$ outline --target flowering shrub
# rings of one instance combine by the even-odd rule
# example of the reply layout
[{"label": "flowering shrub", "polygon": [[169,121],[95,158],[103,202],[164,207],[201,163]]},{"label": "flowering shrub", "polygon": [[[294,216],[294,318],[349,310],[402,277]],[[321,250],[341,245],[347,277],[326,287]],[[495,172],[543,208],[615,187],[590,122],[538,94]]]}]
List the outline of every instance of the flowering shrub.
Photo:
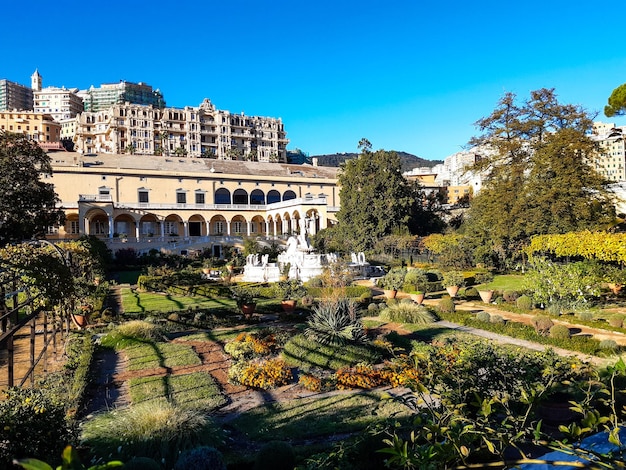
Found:
[{"label": "flowering shrub", "polygon": [[420,380],[420,372],[412,356],[402,355],[392,361],[386,363],[384,368],[381,371],[381,375],[387,383],[388,383],[393,387],[406,387],[413,388]]},{"label": "flowering shrub", "polygon": [[271,333],[267,334],[255,333],[240,333],[236,338],[225,345],[224,350],[236,360],[255,357],[253,356],[266,356],[275,351],[276,347],[276,337]]},{"label": "flowering shrub", "polygon": [[372,366],[360,364],[352,368],[344,368],[337,370],[336,374],[337,386],[338,390],[355,388],[370,389],[385,384],[386,380],[380,370],[376,370]]},{"label": "flowering shrub", "polygon": [[[277,359],[273,359],[258,363],[247,363],[245,368],[243,367],[240,375],[239,382],[242,385],[254,388],[264,389],[273,388],[279,386],[285,385],[293,381],[291,370],[284,361]],[[232,375],[229,372],[229,377]]]}]

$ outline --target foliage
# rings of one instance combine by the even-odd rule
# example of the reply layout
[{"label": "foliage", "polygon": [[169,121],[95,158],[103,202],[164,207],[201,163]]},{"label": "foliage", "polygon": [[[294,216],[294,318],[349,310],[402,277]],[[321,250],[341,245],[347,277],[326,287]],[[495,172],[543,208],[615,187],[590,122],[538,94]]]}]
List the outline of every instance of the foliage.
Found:
[{"label": "foliage", "polygon": [[104,346],[116,348],[122,348],[129,344],[132,344],[138,341],[148,341],[150,342],[162,340],[164,337],[164,333],[163,329],[160,325],[146,321],[138,320],[132,320],[118,325],[114,330],[110,332],[102,339],[101,344]]},{"label": "foliage", "polygon": [[547,336],[550,330],[554,325],[554,323],[550,317],[543,315],[537,315],[531,319],[531,323],[535,329],[538,335]]},{"label": "foliage", "polygon": [[557,301],[568,302],[572,304],[584,303],[595,297],[599,296],[601,292],[599,284],[601,269],[597,263],[590,261],[574,262],[563,264],[558,264],[542,258],[536,257],[531,260],[531,268],[526,276],[525,285],[527,290],[531,292],[536,303],[548,304]]},{"label": "foliage", "polygon": [[455,305],[454,301],[451,297],[447,296],[444,296],[439,302],[438,307],[439,311],[443,313],[451,313],[455,311]]},{"label": "foliage", "polygon": [[[67,446],[63,451],[61,458],[62,462],[61,466],[57,466],[57,470],[103,470],[111,468],[122,467],[131,469],[133,467],[125,465],[119,461],[113,461],[102,464],[92,466],[87,469],[81,462],[77,451],[71,446]],[[40,460],[31,458],[25,458],[14,461],[14,465],[18,465],[27,470],[53,470],[52,466]],[[161,467],[155,462],[157,469]]]},{"label": "foliage", "polygon": [[277,359],[271,359],[258,362],[250,362],[237,365],[239,372],[231,374],[229,371],[229,378],[233,379],[238,383],[245,386],[261,389],[268,389],[287,384],[294,380],[291,370],[283,360]]},{"label": "foliage", "polygon": [[472,264],[471,251],[471,247],[469,239],[464,235],[460,233],[450,233],[446,234],[432,234],[425,237],[422,241],[423,246],[436,256],[436,260],[438,264],[445,268],[454,268],[459,269],[468,267]]},{"label": "foliage", "polygon": [[622,115],[626,114],[626,84],[622,84],[614,89],[608,99],[608,105],[605,106],[604,111],[605,116],[610,117],[617,115]]},{"label": "foliage", "polygon": [[274,285],[274,290],[275,296],[284,300],[296,300],[301,298],[307,294],[307,289],[303,286],[301,281],[296,279],[290,279],[292,280],[280,281]]},{"label": "foliage", "polygon": [[145,457],[134,457],[124,464],[123,470],[161,470],[161,465],[151,458]]},{"label": "foliage", "polygon": [[503,297],[506,302],[516,302],[517,298],[519,297],[519,293],[517,291],[513,290],[505,290],[502,294]]},{"label": "foliage", "polygon": [[458,271],[447,271],[443,273],[442,286],[447,287],[455,286],[462,287],[465,283],[465,278],[462,272]]},{"label": "foliage", "polygon": [[404,323],[425,324],[432,323],[438,319],[427,307],[419,305],[411,301],[410,304],[401,303],[391,306],[389,306],[380,313],[380,318],[386,321],[400,323]]},{"label": "foliage", "polygon": [[561,258],[567,257],[610,262],[626,263],[626,233],[611,233],[603,231],[592,232],[588,230],[583,231],[576,231],[560,234],[553,234],[537,235],[531,238],[529,246],[524,250],[528,255],[541,254],[552,254]]},{"label": "foliage", "polygon": [[330,370],[336,370],[343,367],[348,367],[360,363],[375,363],[379,361],[381,357],[381,353],[377,349],[361,343],[351,343],[340,345],[325,345],[312,340],[301,334],[293,337],[290,341],[286,343],[283,349],[282,354],[283,359],[290,365],[299,367],[302,371],[309,371],[314,368]]},{"label": "foliage", "polygon": [[333,345],[344,344],[348,342],[363,342],[366,338],[363,330],[363,326],[359,315],[357,303],[351,299],[343,298],[337,299],[327,299],[322,301],[313,308],[313,312],[307,322],[307,327],[305,331],[306,336],[322,344]]},{"label": "foliage", "polygon": [[227,466],[221,453],[213,447],[207,446],[202,446],[184,451],[178,458],[174,466],[174,470],[226,470]]},{"label": "foliage", "polygon": [[617,328],[621,328],[623,327],[626,316],[622,314],[614,314],[608,319],[608,323],[612,326]]},{"label": "foliage", "polygon": [[233,297],[236,301],[238,307],[255,303],[255,299],[260,296],[260,292],[258,288],[253,286],[245,285],[240,285],[231,287],[231,292]]},{"label": "foliage", "polygon": [[481,311],[476,314],[476,320],[477,320],[481,322],[489,323],[491,320],[491,316],[488,312],[484,311]]},{"label": "foliage", "polygon": [[549,330],[549,336],[552,338],[564,340],[562,339],[569,339],[571,336],[570,329],[566,325],[558,324],[554,324]]},{"label": "foliage", "polygon": [[404,284],[406,273],[407,275],[407,269],[402,267],[394,267],[377,282],[383,289],[390,290],[400,290]]},{"label": "foliage", "polygon": [[521,258],[521,249],[528,244],[532,235],[569,232],[601,227],[614,219],[614,208],[601,176],[592,168],[597,155],[595,142],[591,138],[592,119],[582,107],[559,102],[553,89],[531,91],[529,100],[519,103],[515,94],[505,93],[492,114],[479,120],[476,124],[482,134],[470,141],[481,150],[481,157],[470,169],[487,174],[481,191],[472,201],[466,220],[460,230],[472,240],[475,262],[497,263],[504,266]]},{"label": "foliage", "polygon": [[336,377],[337,388],[341,390],[346,389],[360,388],[363,389],[371,389],[385,384],[387,381],[384,375],[380,369],[376,369],[367,364],[359,364],[351,368],[342,368],[336,371],[335,377]]},{"label": "foliage", "polygon": [[527,295],[522,295],[516,299],[516,305],[519,309],[527,311],[532,309],[534,307],[534,303],[532,299]]},{"label": "foliage", "polygon": [[1,190],[0,205],[0,247],[12,242],[18,242],[36,237],[43,237],[48,227],[60,225],[65,221],[64,211],[55,205],[60,201],[54,190],[54,184],[42,181],[41,175],[50,175],[52,171],[49,155],[34,141],[30,140],[29,136],[0,131],[0,186]]},{"label": "foliage", "polygon": [[293,470],[296,462],[296,458],[293,448],[288,442],[280,441],[271,441],[262,446],[256,457],[253,470]]},{"label": "foliage", "polygon": [[11,387],[4,392],[4,398],[0,403],[0,459],[0,466],[8,468],[13,458],[24,458],[28,457],[45,458],[54,455],[68,443],[75,443],[77,435],[76,424],[66,416],[64,403],[47,390],[32,388],[25,388]]},{"label": "foliage", "polygon": [[599,342],[599,349],[610,352],[616,352],[619,348],[619,346],[615,340],[607,339],[605,339]]},{"label": "foliage", "polygon": [[275,336],[269,328],[262,331],[241,333],[233,340],[227,343],[224,348],[226,353],[230,354],[235,360],[248,359],[255,357],[266,356],[277,351],[277,344]]},{"label": "foliage", "polygon": [[167,468],[171,468],[181,452],[202,445],[211,445],[217,441],[217,431],[213,423],[205,413],[190,409],[183,409],[161,400],[152,400],[131,407],[102,414],[84,423],[82,437],[86,445],[90,446],[94,456],[110,456],[124,461],[136,456],[150,457],[163,462]]},{"label": "foliage", "polygon": [[487,284],[493,281],[494,279],[494,274],[488,271],[480,271],[475,273],[474,279],[476,284]]},{"label": "foliage", "polygon": [[428,282],[428,278],[425,270],[417,268],[415,269],[409,269],[406,274],[404,280],[404,284],[403,291],[407,285],[410,287],[409,291],[419,291],[424,292],[427,290]]},{"label": "foliage", "polygon": [[399,158],[396,153],[382,150],[374,152],[365,147],[359,157],[347,161],[342,165],[338,178],[340,189],[341,208],[337,215],[339,235],[353,251],[365,251],[371,249],[378,240],[391,233],[395,225],[406,225],[409,221],[412,207],[415,202],[415,195],[412,186],[402,174]]}]

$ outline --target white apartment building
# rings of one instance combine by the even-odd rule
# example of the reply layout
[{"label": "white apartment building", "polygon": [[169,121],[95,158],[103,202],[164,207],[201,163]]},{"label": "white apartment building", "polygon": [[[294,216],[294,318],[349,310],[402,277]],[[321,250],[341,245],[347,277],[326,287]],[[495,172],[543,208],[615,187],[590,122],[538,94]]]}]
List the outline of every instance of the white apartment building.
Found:
[{"label": "white apartment building", "polygon": [[483,154],[488,150],[475,148],[468,151],[458,152],[446,158],[443,163],[433,167],[432,171],[437,174],[436,182],[442,186],[451,186],[458,187],[465,186],[470,187],[473,194],[477,194],[480,190],[482,186],[483,175],[466,170],[481,158],[481,154]]},{"label": "white apartment building", "polygon": [[617,126],[613,123],[609,123],[595,122],[593,126],[593,139],[599,144],[600,150],[599,156],[593,164],[597,172],[609,181],[620,182],[626,181],[626,147],[625,142],[626,126]]},{"label": "white apartment building", "polygon": [[288,141],[281,119],[233,114],[228,111],[217,110],[210,100],[205,99],[199,107],[171,108],[160,109],[153,106],[125,103],[97,112],[84,112],[76,117],[75,149],[82,153],[129,153],[139,155],[152,155],[206,157],[228,160],[242,160],[268,162],[287,162],[286,149]]}]

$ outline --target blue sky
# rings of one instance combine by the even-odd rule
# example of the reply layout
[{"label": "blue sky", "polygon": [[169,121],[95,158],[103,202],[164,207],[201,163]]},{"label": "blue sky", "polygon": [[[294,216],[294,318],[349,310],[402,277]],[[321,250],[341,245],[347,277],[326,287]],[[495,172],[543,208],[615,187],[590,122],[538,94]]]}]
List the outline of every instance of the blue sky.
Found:
[{"label": "blue sky", "polygon": [[[612,90],[626,81],[626,53],[622,15],[616,10],[593,4],[577,7],[574,1],[479,2],[465,1],[432,2],[415,1],[247,1],[153,1],[113,0],[101,2],[35,0],[27,4],[11,2],[0,11],[0,77],[28,85],[35,67],[42,74],[45,86],[86,87],[123,80],[147,83],[162,91],[169,106],[197,106],[206,96],[220,109],[282,118],[290,140],[289,149],[299,148],[311,154],[356,151],[358,141],[365,136],[376,148],[403,150],[428,159],[441,159],[463,148],[476,131],[473,122],[490,113],[503,93],[510,91],[525,99],[531,90],[554,87],[561,101],[583,105],[591,111],[601,112]],[[626,124],[625,118],[611,119],[619,125]]]}]

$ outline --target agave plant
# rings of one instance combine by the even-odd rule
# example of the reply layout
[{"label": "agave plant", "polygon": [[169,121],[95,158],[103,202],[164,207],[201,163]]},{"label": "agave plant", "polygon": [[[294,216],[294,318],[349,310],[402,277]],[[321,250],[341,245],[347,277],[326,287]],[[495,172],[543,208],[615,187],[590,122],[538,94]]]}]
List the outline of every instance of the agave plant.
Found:
[{"label": "agave plant", "polygon": [[324,300],[314,307],[313,312],[308,321],[308,326],[305,332],[306,336],[311,339],[323,344],[340,345],[352,341],[361,342],[365,341],[366,337],[364,331],[358,312],[358,304],[351,299],[341,298],[334,300]]}]

